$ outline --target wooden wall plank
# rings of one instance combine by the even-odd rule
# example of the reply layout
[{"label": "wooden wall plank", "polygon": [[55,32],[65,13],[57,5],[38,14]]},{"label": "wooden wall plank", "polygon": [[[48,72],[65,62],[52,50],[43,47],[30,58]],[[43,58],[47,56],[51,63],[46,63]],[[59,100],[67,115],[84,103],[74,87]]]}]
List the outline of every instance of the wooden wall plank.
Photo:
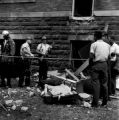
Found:
[{"label": "wooden wall plank", "polygon": [[[13,39],[19,40],[23,40],[27,38],[27,37],[31,37],[34,38],[34,35],[30,34],[10,34],[10,37]],[[0,35],[0,39],[3,39],[3,37],[1,33]]]},{"label": "wooden wall plank", "polygon": [[6,3],[18,3],[31,2],[36,2],[36,0],[1,0],[0,2],[1,4]]},{"label": "wooden wall plank", "polygon": [[0,17],[60,17],[67,16],[71,16],[71,11],[56,11],[54,12],[11,12],[7,13],[9,12],[5,13],[0,13]]}]

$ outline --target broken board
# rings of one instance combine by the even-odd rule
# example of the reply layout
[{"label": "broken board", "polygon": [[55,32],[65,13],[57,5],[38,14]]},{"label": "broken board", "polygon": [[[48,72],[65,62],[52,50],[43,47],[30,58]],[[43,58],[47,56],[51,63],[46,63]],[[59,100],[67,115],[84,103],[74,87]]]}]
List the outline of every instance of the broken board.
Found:
[{"label": "broken board", "polygon": [[88,67],[89,63],[89,59],[87,59],[76,71],[74,74],[76,76],[80,75],[78,74],[80,73],[85,69]]}]

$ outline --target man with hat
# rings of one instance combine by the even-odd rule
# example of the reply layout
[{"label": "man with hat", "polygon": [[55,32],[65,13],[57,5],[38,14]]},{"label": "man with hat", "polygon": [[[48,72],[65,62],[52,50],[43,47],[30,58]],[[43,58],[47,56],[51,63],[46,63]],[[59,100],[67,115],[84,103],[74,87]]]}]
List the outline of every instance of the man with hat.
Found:
[{"label": "man with hat", "polygon": [[1,87],[6,87],[5,80],[6,77],[7,79],[7,86],[10,87],[11,87],[11,78],[14,73],[13,66],[14,62],[15,48],[15,42],[11,39],[8,31],[6,30],[5,29],[2,33],[3,37],[3,42],[1,46],[1,52],[2,56],[1,61],[2,65],[1,69],[2,67],[1,76]]},{"label": "man with hat", "polygon": [[39,59],[39,81],[38,85],[42,88],[40,89],[44,89],[44,80],[48,79],[47,78],[47,74],[48,68],[47,60],[45,59],[44,58],[48,56],[48,54],[50,51],[52,47],[52,46],[46,43],[46,38],[47,40],[46,36],[43,36],[41,40],[41,42],[37,47],[36,52],[38,53]]},{"label": "man with hat", "polygon": [[23,69],[22,73],[21,73],[19,78],[19,82],[18,86],[21,87],[23,87],[23,83],[25,79],[25,86],[30,86],[30,69],[31,59],[29,59],[35,56],[31,53],[31,51],[30,46],[32,42],[32,38],[31,37],[27,37],[27,39],[25,43],[23,43],[20,49],[20,54],[22,58],[22,64],[23,62],[22,66],[23,64]]}]

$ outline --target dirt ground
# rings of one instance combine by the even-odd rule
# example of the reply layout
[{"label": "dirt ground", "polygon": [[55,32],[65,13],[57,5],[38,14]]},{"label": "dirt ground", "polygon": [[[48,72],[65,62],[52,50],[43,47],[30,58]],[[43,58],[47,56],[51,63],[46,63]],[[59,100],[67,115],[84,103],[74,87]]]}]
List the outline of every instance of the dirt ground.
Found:
[{"label": "dirt ground", "polygon": [[[15,101],[16,100],[23,100],[23,102],[21,106],[19,106],[14,110],[10,108],[12,107],[7,107],[7,112],[1,105],[0,108],[0,120],[119,120],[119,100],[115,99],[110,99],[112,100],[108,102],[108,106],[106,107],[92,108],[88,108],[82,107],[80,103],[70,104],[70,102],[67,104],[48,104],[44,103],[43,99],[40,95],[40,92],[38,88],[37,87],[27,88],[22,88],[14,87],[10,89],[0,89],[1,97],[1,102],[4,106],[4,102],[5,100],[9,100],[11,99]],[[23,106],[28,107],[28,110],[25,111],[21,110],[21,107]],[[35,94],[30,95],[31,92],[34,92]],[[117,93],[118,95],[118,90]]]}]

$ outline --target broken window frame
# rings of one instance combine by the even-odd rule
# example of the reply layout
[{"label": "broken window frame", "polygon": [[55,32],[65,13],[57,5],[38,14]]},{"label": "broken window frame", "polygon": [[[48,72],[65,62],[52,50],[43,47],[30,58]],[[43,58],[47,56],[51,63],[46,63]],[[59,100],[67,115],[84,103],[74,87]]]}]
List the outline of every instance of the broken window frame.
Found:
[{"label": "broken window frame", "polygon": [[75,10],[74,12],[75,8],[75,0],[73,0],[72,7],[72,19],[77,20],[83,20],[81,21],[86,20],[93,20],[94,19],[93,14],[94,16],[94,0],[92,0],[92,11],[91,9],[92,13],[90,16],[84,17],[83,16],[75,17],[74,14]]}]

